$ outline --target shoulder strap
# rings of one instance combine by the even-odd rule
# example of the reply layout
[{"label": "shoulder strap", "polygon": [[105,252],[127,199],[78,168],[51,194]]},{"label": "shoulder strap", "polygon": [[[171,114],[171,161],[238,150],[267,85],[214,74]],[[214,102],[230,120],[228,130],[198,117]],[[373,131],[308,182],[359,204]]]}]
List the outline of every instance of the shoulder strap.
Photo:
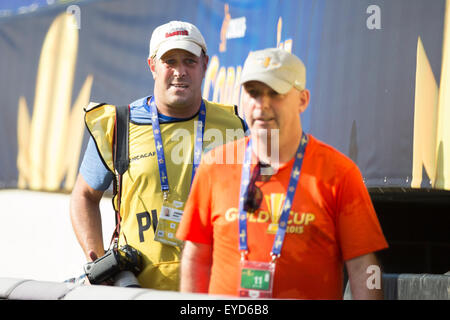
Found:
[{"label": "shoulder strap", "polygon": [[234,105],[234,112],[236,116],[240,119],[242,127],[243,127],[244,133],[246,133],[248,129],[247,123],[245,121],[239,114],[239,110],[237,105]]},{"label": "shoulder strap", "polygon": [[129,147],[128,143],[129,129],[129,106],[115,106],[116,110],[115,127],[113,145],[113,162],[116,173],[113,193],[117,198],[117,205],[118,209],[116,212],[116,226],[111,239],[110,246],[119,238],[120,232],[120,225],[121,221],[120,212],[121,202],[122,180],[122,176],[128,168],[129,162]]},{"label": "shoulder strap", "polygon": [[128,133],[129,129],[129,106],[116,106],[116,115],[114,147],[114,166],[118,174],[121,175],[127,171],[129,163]]}]

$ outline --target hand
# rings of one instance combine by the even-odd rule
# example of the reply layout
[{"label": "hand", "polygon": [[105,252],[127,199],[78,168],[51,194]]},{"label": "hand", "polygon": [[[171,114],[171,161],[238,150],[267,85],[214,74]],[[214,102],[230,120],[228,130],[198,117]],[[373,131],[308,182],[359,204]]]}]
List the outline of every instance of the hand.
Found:
[{"label": "hand", "polygon": [[94,261],[98,259],[98,257],[96,253],[92,250],[91,249],[88,253],[90,260],[90,261]]},{"label": "hand", "polygon": [[[92,250],[89,250],[88,254],[89,256],[90,262],[92,262],[98,259],[98,255]],[[100,285],[113,286],[114,284],[114,279],[108,279],[100,284]],[[89,281],[88,277],[85,277],[84,284],[87,285],[92,285]]]}]

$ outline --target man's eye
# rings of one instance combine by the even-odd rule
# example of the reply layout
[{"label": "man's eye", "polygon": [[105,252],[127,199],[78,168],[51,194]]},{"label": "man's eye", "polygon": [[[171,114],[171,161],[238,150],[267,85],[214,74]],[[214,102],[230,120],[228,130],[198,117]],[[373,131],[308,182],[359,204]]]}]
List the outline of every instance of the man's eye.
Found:
[{"label": "man's eye", "polygon": [[185,60],[186,64],[191,65],[196,63],[197,61],[194,59],[187,59]]},{"label": "man's eye", "polygon": [[258,90],[254,90],[250,89],[249,91],[248,89],[248,94],[252,97],[257,97],[261,94],[260,93]]},{"label": "man's eye", "polygon": [[163,62],[166,64],[171,65],[175,64],[175,59],[168,59]]},{"label": "man's eye", "polygon": [[272,90],[269,94],[269,95],[271,98],[275,98],[280,99],[284,97],[284,95]]}]

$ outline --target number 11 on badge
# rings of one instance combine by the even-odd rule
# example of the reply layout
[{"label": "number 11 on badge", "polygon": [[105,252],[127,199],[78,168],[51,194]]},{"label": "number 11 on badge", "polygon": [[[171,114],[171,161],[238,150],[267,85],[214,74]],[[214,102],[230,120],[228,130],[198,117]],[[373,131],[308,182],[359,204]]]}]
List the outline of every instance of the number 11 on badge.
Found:
[{"label": "number 11 on badge", "polygon": [[258,262],[245,260],[241,262],[241,273],[239,294],[241,297],[262,298],[268,298],[272,297],[273,280],[275,268],[275,264],[270,262]]}]

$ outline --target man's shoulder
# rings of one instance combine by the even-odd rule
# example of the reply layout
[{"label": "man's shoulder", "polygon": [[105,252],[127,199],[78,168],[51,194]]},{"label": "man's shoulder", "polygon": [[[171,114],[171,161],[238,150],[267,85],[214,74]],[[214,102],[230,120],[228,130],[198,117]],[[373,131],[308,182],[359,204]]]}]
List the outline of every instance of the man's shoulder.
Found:
[{"label": "man's shoulder", "polygon": [[243,137],[233,141],[220,145],[208,151],[204,155],[204,162],[210,165],[221,164],[221,165],[225,164],[229,165],[242,164],[244,156],[245,150],[249,137]]},{"label": "man's shoulder", "polygon": [[128,105],[124,105],[109,103],[100,103],[92,102],[85,108],[85,112],[90,113],[98,111],[103,112],[106,110],[105,116],[114,116],[116,112],[112,112],[117,108],[124,107],[129,107],[130,109],[130,113],[140,112],[144,107],[143,102],[148,97],[144,97],[134,101]]},{"label": "man's shoulder", "polygon": [[135,100],[129,104],[130,108],[142,108],[147,102],[147,100],[151,97],[149,96],[145,96]]},{"label": "man's shoulder", "polygon": [[239,115],[238,114],[237,106],[234,105],[224,104],[209,101],[205,99],[204,99],[206,110],[212,111],[214,115],[215,114],[217,113],[221,115],[220,116],[228,118],[233,118],[240,119]]},{"label": "man's shoulder", "polygon": [[206,108],[213,108],[213,109],[217,108],[217,109],[226,111],[230,113],[235,114],[236,109],[236,105],[217,103],[219,102],[214,102],[204,99],[203,100],[205,103]]},{"label": "man's shoulder", "polygon": [[204,100],[207,114],[207,122],[214,127],[218,127],[234,129],[243,129],[245,133],[247,128],[243,119],[239,115],[237,106],[217,103]]},{"label": "man's shoulder", "polygon": [[241,150],[241,149],[245,150],[249,138],[248,136],[244,136],[232,141],[227,142],[222,145],[217,147],[216,149],[221,150]]},{"label": "man's shoulder", "polygon": [[321,158],[325,159],[328,166],[339,166],[339,169],[352,168],[356,166],[353,160],[336,148],[309,134],[309,145],[312,150],[312,155],[316,158]]}]

